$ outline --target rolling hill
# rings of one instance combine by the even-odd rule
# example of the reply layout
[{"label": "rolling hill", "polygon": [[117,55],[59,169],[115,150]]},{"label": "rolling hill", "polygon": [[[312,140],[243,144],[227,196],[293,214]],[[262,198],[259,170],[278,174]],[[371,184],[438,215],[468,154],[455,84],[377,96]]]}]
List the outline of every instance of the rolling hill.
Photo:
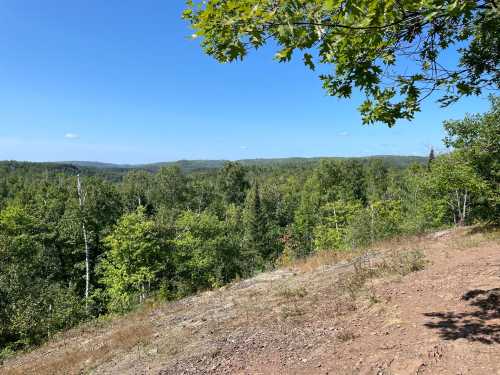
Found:
[{"label": "rolling hill", "polygon": [[[398,168],[403,168],[415,163],[425,163],[427,158],[421,156],[376,155],[364,157],[313,157],[309,158],[301,157],[277,158],[269,158],[247,159],[235,160],[240,164],[251,167],[274,167],[278,166],[283,167],[313,166],[323,159],[346,160],[357,160],[361,162],[367,162],[374,159],[382,160],[388,166]],[[185,172],[208,170],[221,168],[228,160],[183,160],[143,164],[117,164],[87,161],[65,161],[60,164],[67,164],[80,167],[102,169],[113,169],[117,170],[142,169],[154,172],[164,166],[178,166]]]}]

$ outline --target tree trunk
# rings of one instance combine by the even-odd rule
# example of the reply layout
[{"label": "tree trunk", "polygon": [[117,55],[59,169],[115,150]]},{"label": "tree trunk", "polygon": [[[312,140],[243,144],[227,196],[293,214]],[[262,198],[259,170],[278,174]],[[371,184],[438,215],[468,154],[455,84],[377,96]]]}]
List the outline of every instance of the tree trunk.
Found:
[{"label": "tree trunk", "polygon": [[455,190],[456,206],[457,207],[453,210],[456,210],[457,214],[457,218],[458,220],[457,224],[458,226],[462,226],[463,219],[462,216],[461,206],[462,206],[459,193],[458,190]]},{"label": "tree trunk", "polygon": [[339,234],[339,231],[337,218],[336,211],[335,207],[333,207],[334,218],[335,220],[335,224],[337,235]]},{"label": "tree trunk", "polygon": [[[85,264],[86,272],[85,279],[86,283],[85,288],[85,298],[86,308],[88,308],[88,301],[90,285],[90,252],[88,242],[88,238],[84,220],[82,220],[82,230],[84,239],[85,251]],[[79,199],[79,204],[81,213],[85,202],[85,197],[83,191],[80,179],[80,175],[78,173],[77,178],[77,188]]]},{"label": "tree trunk", "polygon": [[373,204],[370,204],[371,216],[370,230],[370,234],[371,244],[375,243],[374,242],[374,211]]},{"label": "tree trunk", "polygon": [[467,189],[465,191],[464,198],[462,214],[463,226],[465,223],[466,218],[467,200],[468,194]]}]

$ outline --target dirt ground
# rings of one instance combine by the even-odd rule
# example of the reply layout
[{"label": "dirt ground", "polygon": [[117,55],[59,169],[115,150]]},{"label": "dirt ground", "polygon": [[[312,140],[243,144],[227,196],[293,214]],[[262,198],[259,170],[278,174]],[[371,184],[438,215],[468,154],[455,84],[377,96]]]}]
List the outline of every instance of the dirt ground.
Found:
[{"label": "dirt ground", "polygon": [[47,344],[29,353],[10,359],[0,367],[1,374],[230,374],[500,374],[500,232],[483,232],[473,228],[466,228],[380,244],[372,253],[403,253],[409,250],[422,250],[428,263],[424,269],[404,276],[394,274],[370,279],[354,296],[347,292],[341,281],[354,272],[352,264],[346,261],[335,264],[317,257],[288,269],[279,270],[172,303],[149,306],[127,316],[85,325],[60,335]]}]

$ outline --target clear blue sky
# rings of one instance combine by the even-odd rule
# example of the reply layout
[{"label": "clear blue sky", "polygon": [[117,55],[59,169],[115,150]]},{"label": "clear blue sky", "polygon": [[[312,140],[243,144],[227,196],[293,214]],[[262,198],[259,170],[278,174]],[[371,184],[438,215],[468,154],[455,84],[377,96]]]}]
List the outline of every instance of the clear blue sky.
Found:
[{"label": "clear blue sky", "polygon": [[412,123],[401,123],[391,130],[383,126],[362,126],[356,108],[362,99],[340,100],[326,96],[317,77],[300,63],[280,64],[273,61],[270,49],[255,52],[243,63],[221,65],[203,54],[196,41],[190,40],[191,30],[180,17],[185,2],[180,0],[1,0],[0,5],[0,158],[37,161],[84,160],[123,163],[137,163],[183,159],[234,159],[264,157],[310,156],[350,156],[380,154],[426,154],[430,144],[440,149],[443,136],[441,124],[445,119],[462,117],[466,112],[480,112],[487,109],[487,100],[483,98],[468,99],[444,110],[432,101],[426,101],[423,110]]}]

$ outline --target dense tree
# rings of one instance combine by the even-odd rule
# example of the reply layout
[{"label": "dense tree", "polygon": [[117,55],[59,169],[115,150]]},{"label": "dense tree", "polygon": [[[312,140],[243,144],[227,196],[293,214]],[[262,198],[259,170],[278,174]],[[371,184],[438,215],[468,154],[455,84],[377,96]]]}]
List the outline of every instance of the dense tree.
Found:
[{"label": "dense tree", "polygon": [[89,282],[85,289],[85,296],[90,295],[92,289],[97,286],[97,281],[95,275],[95,268],[98,261],[105,251],[103,244],[103,239],[108,233],[111,227],[120,216],[122,209],[122,200],[115,186],[111,183],[96,177],[91,177],[82,181],[82,202],[78,212],[79,222],[82,226],[79,232],[82,236],[83,242],[81,253],[85,255],[85,267],[88,267],[85,278]]},{"label": "dense tree", "polygon": [[366,193],[367,199],[371,201],[376,200],[381,200],[386,198],[389,180],[389,171],[385,164],[379,159],[375,159],[368,162],[365,168],[365,181]]},{"label": "dense tree", "polygon": [[299,252],[296,256],[304,256],[311,252],[313,247],[313,231],[319,220],[319,210],[321,206],[321,194],[318,182],[316,178],[309,178],[304,185],[304,187],[300,195],[300,201],[294,216],[292,238],[297,242],[297,246],[295,246]]},{"label": "dense tree", "polygon": [[186,207],[186,201],[188,194],[187,188],[188,186],[186,177],[178,166],[170,166],[168,167],[162,167],[155,176],[154,183],[151,194],[152,194],[152,200],[154,203],[156,208],[163,206],[170,208],[182,209]]},{"label": "dense tree", "polygon": [[258,182],[254,182],[252,187],[247,195],[245,203],[244,220],[245,229],[244,238],[244,256],[246,256],[248,263],[252,264],[251,268],[255,269],[262,268],[265,259],[271,249],[267,241],[267,225],[262,204],[260,191]]},{"label": "dense tree", "polygon": [[365,172],[362,164],[355,160],[342,161],[322,160],[315,170],[312,178],[316,179],[323,201],[332,201],[340,199],[347,200],[358,200],[365,203],[367,198],[366,193]]},{"label": "dense tree", "polygon": [[226,162],[219,173],[218,180],[219,188],[224,200],[224,202],[229,203],[241,204],[245,200],[246,192],[249,186],[249,184],[246,178],[246,171],[239,163],[231,162]]},{"label": "dense tree", "polygon": [[[103,174],[69,166],[7,162],[0,162],[0,345],[0,357],[12,350],[24,348],[43,341],[57,331],[109,312],[125,312],[149,297],[174,299],[202,290],[221,286],[239,277],[248,277],[256,272],[292,262],[315,251],[347,251],[360,246],[370,246],[374,241],[401,234],[414,234],[445,226],[498,220],[499,187],[498,183],[499,143],[498,99],[492,99],[492,109],[485,114],[445,123],[451,153],[436,156],[429,170],[423,158],[412,159],[402,158],[296,160],[290,164],[280,161],[244,166],[237,163],[226,163],[222,169],[186,173],[176,166],[164,167],[157,172],[136,170]],[[90,298],[86,300],[85,244],[81,224],[85,224],[90,260],[89,264]],[[77,195],[77,174],[81,175],[82,193]],[[408,166],[408,159],[418,162]]]},{"label": "dense tree", "polygon": [[226,229],[226,222],[220,220],[214,215],[208,212],[196,213],[185,211],[176,222],[178,232],[173,242],[175,248],[174,261],[177,269],[176,284],[178,295],[183,296],[198,290],[220,286],[229,281],[238,274],[237,261],[240,246]]},{"label": "dense tree", "polygon": [[190,209],[195,211],[199,213],[212,206],[217,205],[217,184],[215,180],[209,175],[199,175],[194,178],[190,178],[190,185],[189,190],[191,195],[189,199],[190,203]]},{"label": "dense tree", "polygon": [[396,235],[402,232],[402,213],[400,201],[396,200],[381,200],[369,202],[370,204],[355,212],[351,220],[347,229],[346,242],[352,248],[369,245],[376,241]]},{"label": "dense tree", "polygon": [[484,216],[498,221],[500,217],[500,98],[490,97],[491,109],[483,115],[468,115],[462,120],[444,122],[444,126],[448,134],[445,140],[447,146],[451,147],[458,152],[462,153],[464,158],[469,161],[476,171],[485,181],[489,186],[490,192],[485,203]]},{"label": "dense tree", "polygon": [[5,347],[20,348],[26,345],[37,343],[59,330],[72,325],[80,320],[82,316],[78,297],[72,285],[63,283],[59,276],[60,270],[59,258],[51,243],[51,236],[47,226],[25,208],[13,202],[0,213],[0,292],[2,299],[0,303],[0,316],[4,316],[1,326],[0,344]]},{"label": "dense tree", "polygon": [[121,188],[123,196],[125,207],[132,211],[140,206],[147,207],[149,206],[151,198],[151,193],[153,182],[151,173],[141,170],[132,170],[125,175]]},{"label": "dense tree", "polygon": [[343,250],[351,247],[348,236],[349,230],[353,220],[360,210],[362,210],[362,205],[357,201],[336,201],[329,202],[321,206],[319,214],[319,222],[314,228],[313,237],[314,235],[314,250]]},{"label": "dense tree", "polygon": [[[479,94],[484,88],[500,88],[500,34],[500,11],[495,0],[411,0],[391,1],[369,0],[348,1],[342,0],[219,0],[197,1],[189,0],[184,16],[194,29],[193,37],[200,37],[204,51],[221,62],[228,62],[244,58],[250,49],[257,49],[269,43],[278,48],[275,59],[280,62],[290,61],[295,53],[299,55],[306,66],[313,70],[320,64],[322,85],[329,94],[345,98],[350,97],[354,88],[362,90],[367,98],[359,108],[365,123],[382,122],[392,127],[397,119],[411,119],[420,108],[420,101],[436,90],[445,90],[439,101],[445,106],[466,95]],[[446,50],[457,50],[458,64],[446,63],[441,57]]]},{"label": "dense tree", "polygon": [[442,201],[446,203],[453,218],[453,222],[459,225],[463,225],[467,223],[471,212],[478,200],[484,199],[488,193],[488,187],[484,180],[475,172],[474,168],[463,159],[460,154],[452,154],[443,156],[436,160],[433,164],[432,170],[429,179],[429,194],[433,194],[436,202]]},{"label": "dense tree", "polygon": [[106,246],[110,248],[100,266],[102,275],[101,281],[106,287],[106,293],[109,300],[108,304],[111,311],[125,311],[135,304],[142,302],[149,293],[156,282],[156,276],[164,265],[167,255],[163,253],[155,228],[154,222],[146,218],[144,207],[139,206],[135,212],[125,214],[119,221],[114,229],[105,239]]}]

